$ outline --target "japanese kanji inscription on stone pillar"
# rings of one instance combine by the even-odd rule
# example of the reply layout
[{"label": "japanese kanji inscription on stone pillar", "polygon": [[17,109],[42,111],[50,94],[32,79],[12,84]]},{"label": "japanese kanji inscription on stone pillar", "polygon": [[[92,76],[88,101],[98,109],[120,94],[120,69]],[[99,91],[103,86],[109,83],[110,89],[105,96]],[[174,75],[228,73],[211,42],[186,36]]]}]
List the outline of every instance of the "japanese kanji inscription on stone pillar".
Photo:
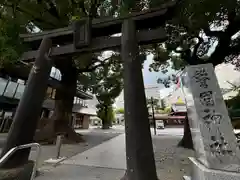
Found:
[{"label": "japanese kanji inscription on stone pillar", "polygon": [[200,161],[207,167],[211,169],[214,169],[239,172],[240,170],[240,154],[239,147],[236,140],[228,113],[214,70],[213,66],[210,64],[203,64],[205,65],[187,66],[181,78],[183,86],[183,91],[185,95],[187,105],[188,115],[190,125],[197,158]]}]

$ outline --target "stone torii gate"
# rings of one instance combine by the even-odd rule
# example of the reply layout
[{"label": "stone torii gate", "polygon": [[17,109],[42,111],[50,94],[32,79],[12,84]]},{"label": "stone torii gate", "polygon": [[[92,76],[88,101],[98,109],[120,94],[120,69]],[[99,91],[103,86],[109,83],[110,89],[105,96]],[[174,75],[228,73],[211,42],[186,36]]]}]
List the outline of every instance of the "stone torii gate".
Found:
[{"label": "stone torii gate", "polygon": [[[23,54],[21,60],[25,62],[31,62],[36,59],[29,77],[25,91],[17,109],[13,124],[8,135],[7,142],[3,150],[2,156],[10,149],[18,145],[32,142],[36,130],[37,122],[47,85],[48,78],[51,68],[58,60],[63,58],[67,61],[68,58],[82,53],[89,53],[97,51],[120,49],[124,68],[124,85],[125,119],[126,143],[127,171],[126,173],[129,180],[157,180],[153,149],[145,97],[141,62],[139,58],[138,45],[157,43],[163,42],[167,38],[164,29],[161,27],[172,12],[173,3],[164,5],[160,8],[149,10],[145,12],[134,13],[129,16],[125,17],[106,19],[95,19],[91,20],[87,19],[75,22],[74,26],[30,35],[21,35],[25,42],[30,44],[31,50]],[[25,150],[17,153],[5,164],[0,168],[11,168],[26,163],[29,155],[29,150]],[[117,33],[122,33],[122,37],[112,37],[110,36]]]}]

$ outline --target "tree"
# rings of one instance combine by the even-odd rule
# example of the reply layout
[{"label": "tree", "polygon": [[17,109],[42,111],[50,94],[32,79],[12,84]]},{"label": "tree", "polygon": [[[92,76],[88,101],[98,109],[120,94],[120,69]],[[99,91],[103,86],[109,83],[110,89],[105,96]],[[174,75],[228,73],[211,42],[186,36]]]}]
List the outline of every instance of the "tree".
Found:
[{"label": "tree", "polygon": [[238,91],[238,94],[234,97],[230,99],[226,100],[225,101],[226,105],[228,109],[228,113],[231,119],[232,123],[234,129],[239,129],[240,125],[239,118],[237,117],[240,117],[240,94]]},{"label": "tree", "polygon": [[0,7],[0,28],[1,26],[0,33],[0,71],[2,75],[6,75],[6,70],[8,70],[12,68],[18,61],[19,60],[19,56],[22,54],[26,47],[23,43],[19,36],[19,33],[23,33],[27,31],[27,29],[21,26],[19,25],[21,25],[19,21],[16,17],[8,16],[10,15],[6,14],[4,7]]},{"label": "tree", "polygon": [[163,111],[166,107],[166,104],[164,100],[164,99],[159,100],[161,101],[161,108]]},{"label": "tree", "polygon": [[[5,66],[7,66],[14,63],[18,60],[19,54],[21,54],[21,45],[19,41],[16,42],[18,43],[15,43],[15,40],[18,40],[18,28],[17,24],[14,23],[12,19],[6,18],[1,18],[0,21],[0,27],[1,25],[0,34],[0,50],[1,48],[0,55],[0,68],[2,68]],[[8,23],[9,20],[13,22],[13,23]],[[13,30],[17,29],[16,30],[16,31]]]},{"label": "tree", "polygon": [[152,98],[147,98],[147,107],[150,108],[153,106],[155,110],[159,110],[160,109],[159,100],[160,99]]},{"label": "tree", "polygon": [[230,99],[226,100],[225,101],[227,108],[233,110],[240,109],[240,92],[238,92],[238,94],[234,97]]},{"label": "tree", "polygon": [[[239,67],[239,63],[238,59],[240,50],[239,36],[240,24],[240,17],[239,10],[240,6],[239,1],[235,0],[227,1],[222,0],[220,1],[202,0],[204,1],[180,0],[174,18],[170,20],[166,23],[166,30],[169,35],[169,39],[163,44],[155,46],[154,57],[154,62],[150,67],[157,72],[160,68],[166,72],[166,68],[172,66],[173,69],[181,70],[187,65],[193,65],[207,63],[211,63],[215,66],[224,62],[230,62]],[[168,87],[169,87],[169,80],[175,80],[170,78],[166,81],[164,80],[160,81]],[[192,142],[188,135],[183,137],[189,139],[184,142]],[[191,131],[185,128],[185,131]]]},{"label": "tree", "polygon": [[[109,63],[105,64],[105,65],[98,68],[94,71],[90,73],[85,73],[85,82],[86,88],[88,88],[92,89],[99,103],[96,107],[97,107],[99,116],[102,119],[103,123],[103,129],[107,129],[111,125],[111,121],[113,120],[109,114],[112,114],[113,109],[112,106],[113,105],[115,100],[120,94],[123,88],[123,80],[122,76],[123,70],[122,64],[120,62],[120,54],[115,52],[115,53],[111,54],[109,58]],[[84,77],[81,78],[84,79]]]},{"label": "tree", "polygon": [[[221,3],[214,1],[206,0],[199,2],[188,0],[184,1],[180,1],[175,17],[167,22],[166,29],[170,36],[170,37],[163,45],[157,46],[154,55],[155,64],[152,66],[153,68],[165,65],[169,65],[169,57],[171,57],[172,65],[175,69],[180,69],[187,64],[191,65],[205,63],[211,63],[215,65],[219,64],[225,61],[234,61],[238,53],[238,34],[236,34],[240,28],[238,24],[239,20],[239,16],[238,12],[239,6],[239,2],[234,0],[228,1],[221,1]],[[222,48],[226,49],[223,52]],[[159,61],[163,62],[160,65]]]},{"label": "tree", "polygon": [[171,113],[171,107],[168,107],[164,108],[164,113],[168,114]]},{"label": "tree", "polygon": [[115,121],[115,115],[113,109],[113,107],[111,106],[107,106],[100,104],[98,104],[97,107],[98,108],[97,115],[102,121],[103,122],[102,125],[102,129],[109,129],[109,127],[111,127],[113,121]]},{"label": "tree", "polygon": [[124,108],[120,108],[116,110],[116,113],[123,114],[124,114]]}]

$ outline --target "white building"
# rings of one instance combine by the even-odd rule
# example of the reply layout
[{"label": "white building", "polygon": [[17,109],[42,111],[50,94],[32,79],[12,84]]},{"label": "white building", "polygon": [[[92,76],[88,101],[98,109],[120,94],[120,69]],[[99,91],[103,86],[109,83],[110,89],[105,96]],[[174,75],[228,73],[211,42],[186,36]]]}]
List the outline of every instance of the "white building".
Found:
[{"label": "white building", "polygon": [[149,85],[145,86],[145,92],[146,98],[151,98],[152,97],[156,99],[160,99],[160,89],[158,85]]},{"label": "white building", "polygon": [[[159,106],[161,102],[160,91],[161,87],[160,89],[160,86],[157,84],[153,85],[149,85],[145,86],[145,92],[146,98],[150,99],[152,96],[154,99],[158,99],[159,101]],[[116,98],[115,104],[114,104],[117,109],[122,108],[124,108],[124,92],[122,91],[120,95],[118,95],[120,96]]]},{"label": "white building", "polygon": [[145,94],[147,99],[152,99],[150,98],[158,99],[158,103],[160,106],[161,108],[161,102],[160,89],[159,85],[148,85],[146,86],[145,87]]}]

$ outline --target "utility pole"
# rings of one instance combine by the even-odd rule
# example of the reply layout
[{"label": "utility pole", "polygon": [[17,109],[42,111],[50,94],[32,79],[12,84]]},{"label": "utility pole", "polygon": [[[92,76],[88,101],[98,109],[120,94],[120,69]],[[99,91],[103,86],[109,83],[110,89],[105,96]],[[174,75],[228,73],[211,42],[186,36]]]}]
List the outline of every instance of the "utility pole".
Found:
[{"label": "utility pole", "polygon": [[154,131],[155,136],[157,134],[156,131],[156,123],[154,109],[154,101],[152,96],[151,98],[152,112],[153,119]]}]

